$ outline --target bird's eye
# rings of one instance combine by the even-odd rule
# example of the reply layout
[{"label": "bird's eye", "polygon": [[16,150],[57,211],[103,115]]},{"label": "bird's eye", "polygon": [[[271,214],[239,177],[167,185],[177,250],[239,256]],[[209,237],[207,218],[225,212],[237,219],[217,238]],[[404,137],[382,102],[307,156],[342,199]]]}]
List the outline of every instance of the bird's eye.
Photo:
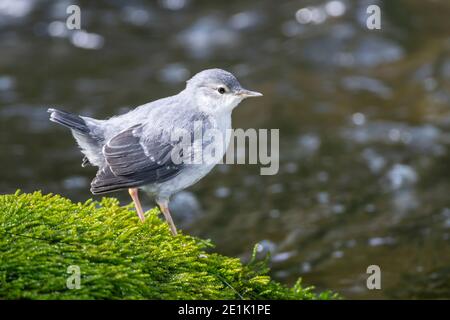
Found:
[{"label": "bird's eye", "polygon": [[226,92],[225,88],[221,87],[220,88],[219,86],[218,91],[220,94],[224,94]]}]

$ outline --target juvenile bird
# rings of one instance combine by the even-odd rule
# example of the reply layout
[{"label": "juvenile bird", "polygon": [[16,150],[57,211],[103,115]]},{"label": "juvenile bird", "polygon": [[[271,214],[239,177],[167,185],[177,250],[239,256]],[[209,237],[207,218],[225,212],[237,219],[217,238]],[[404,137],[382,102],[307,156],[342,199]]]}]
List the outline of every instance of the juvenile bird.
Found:
[{"label": "juvenile bird", "polygon": [[[140,106],[125,114],[105,120],[99,120],[49,108],[50,120],[69,128],[85,156],[81,166],[91,165],[99,167],[90,189],[93,194],[100,194],[124,189],[128,189],[141,222],[146,219],[138,196],[138,188],[154,196],[165,217],[173,235],[178,234],[169,211],[169,200],[172,195],[192,185],[209,173],[224,154],[229,142],[226,138],[226,131],[231,128],[231,112],[244,98],[262,96],[261,93],[244,89],[233,74],[220,69],[209,69],[198,73],[187,81],[186,88],[176,95],[157,100]],[[193,156],[214,144],[222,143],[222,141],[211,141],[195,134],[194,123],[201,124],[203,134],[209,129],[213,129],[221,133],[225,139],[220,156],[214,161],[202,161],[198,163],[177,160]],[[192,146],[200,146],[190,149],[191,155],[183,154],[186,148],[180,148],[182,141],[173,139],[174,134],[181,129],[188,134]]]}]

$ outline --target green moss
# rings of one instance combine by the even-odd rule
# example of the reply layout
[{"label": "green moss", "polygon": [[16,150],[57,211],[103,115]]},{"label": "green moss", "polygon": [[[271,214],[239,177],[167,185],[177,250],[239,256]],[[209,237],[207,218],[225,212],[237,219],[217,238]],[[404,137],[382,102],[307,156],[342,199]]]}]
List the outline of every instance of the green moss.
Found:
[{"label": "green moss", "polygon": [[[69,200],[57,195],[28,194],[19,193],[0,196],[0,299],[191,299],[325,299],[335,297],[328,292],[317,295],[312,292],[312,288],[302,288],[300,281],[292,288],[288,288],[270,279],[265,262],[252,262],[245,266],[237,259],[210,252],[212,246],[210,242],[183,234],[172,237],[166,224],[158,217],[159,212],[156,208],[148,212],[145,224],[140,223],[130,206],[121,207],[116,199],[106,197],[100,202],[73,203]],[[73,274],[68,272],[68,266],[79,266],[81,273],[81,287],[77,289],[67,289],[66,280]]]}]

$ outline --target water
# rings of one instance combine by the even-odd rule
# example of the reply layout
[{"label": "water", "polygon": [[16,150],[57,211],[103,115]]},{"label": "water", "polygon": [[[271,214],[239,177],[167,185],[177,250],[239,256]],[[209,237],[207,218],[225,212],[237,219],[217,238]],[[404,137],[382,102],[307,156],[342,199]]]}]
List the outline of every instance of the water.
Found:
[{"label": "water", "polygon": [[[17,189],[58,193],[79,202],[89,198],[89,182],[95,174],[94,168],[81,168],[81,156],[68,132],[48,121],[47,107],[55,107],[99,118],[125,112],[135,106],[180,91],[188,77],[205,68],[220,67],[234,72],[246,87],[263,92],[265,97],[243,102],[233,115],[234,128],[280,128],[280,173],[274,176],[260,176],[258,165],[219,166],[203,180],[174,201],[175,218],[187,233],[213,239],[219,252],[248,260],[255,243],[261,244],[260,256],[271,253],[272,276],[289,285],[301,276],[305,284],[334,290],[349,298],[450,298],[450,188],[450,85],[450,4],[444,1],[232,1],[222,2],[170,0],[149,3],[141,1],[113,1],[103,4],[81,1],[0,0],[0,162],[1,168],[0,193],[10,193]],[[64,25],[67,5],[81,5],[83,31],[68,31]],[[382,7],[382,30],[369,31],[365,26],[365,9],[376,2]],[[366,268],[373,264],[381,266],[383,290],[368,290]],[[129,202],[127,193],[115,194],[125,203]],[[147,209],[154,204],[143,197]]]}]

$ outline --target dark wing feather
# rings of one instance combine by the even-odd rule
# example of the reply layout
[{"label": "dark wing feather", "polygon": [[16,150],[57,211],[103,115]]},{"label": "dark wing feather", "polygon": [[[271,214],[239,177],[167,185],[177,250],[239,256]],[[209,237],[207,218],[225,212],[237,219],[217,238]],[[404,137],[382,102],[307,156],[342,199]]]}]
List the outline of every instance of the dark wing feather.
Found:
[{"label": "dark wing feather", "polygon": [[168,139],[164,139],[162,135],[155,139],[145,140],[142,139],[142,125],[135,125],[112,138],[103,148],[103,152],[107,165],[103,168],[99,170],[96,177],[91,184],[91,191],[95,194],[108,192],[126,188],[134,187],[152,183],[159,183],[170,179],[175,176],[181,171],[183,164],[174,164],[171,157],[174,146]]}]

